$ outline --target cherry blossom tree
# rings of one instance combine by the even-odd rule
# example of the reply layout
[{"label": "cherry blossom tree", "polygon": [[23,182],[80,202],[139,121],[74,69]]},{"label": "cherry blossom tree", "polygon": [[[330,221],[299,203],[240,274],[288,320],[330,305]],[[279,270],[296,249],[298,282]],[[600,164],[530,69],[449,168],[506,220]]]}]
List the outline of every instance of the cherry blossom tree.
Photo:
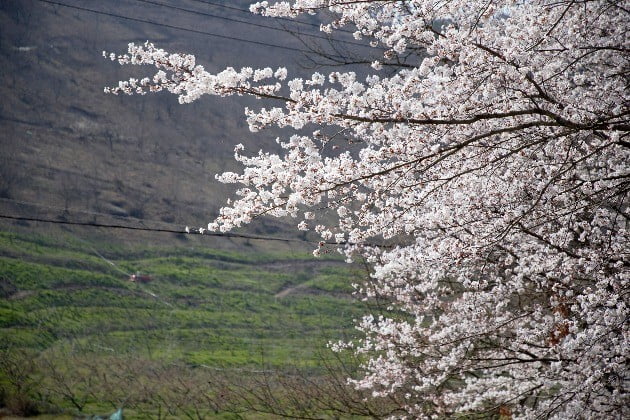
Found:
[{"label": "cherry blossom tree", "polygon": [[[392,311],[382,315],[369,314],[357,323],[363,339],[332,346],[365,355],[362,377],[349,379],[353,385],[378,397],[396,395],[409,419],[467,415],[525,418],[620,418],[628,416],[629,182],[629,2],[605,0],[429,1],[296,0],[252,5],[251,11],[269,16],[295,17],[325,9],[337,19],[320,27],[327,32],[343,27],[355,29],[355,36],[385,50],[381,62],[373,62],[373,73],[362,81],[352,72],[313,73],[311,79],[287,79],[286,69],[229,69],[210,75],[191,55],[167,53],[151,44],[129,46],[127,54],[110,56],[122,64],[154,65],[158,70],[153,77],[126,80],[107,92],[133,94],[168,90],[186,104],[205,95],[252,95],[266,100],[269,106],[245,111],[252,132],[272,125],[293,129],[295,134],[279,141],[284,153],[250,153],[236,145],[235,158],[244,165],[242,172],[217,175],[221,182],[239,184],[236,201],[227,203],[208,229],[226,231],[246,224],[259,215],[292,216],[300,230],[314,230],[323,238],[315,254],[333,242],[350,258],[360,254],[374,267],[370,280],[356,290],[363,298],[385,297]],[[417,57],[417,65],[402,66],[393,74],[380,72],[381,66],[410,53]]]}]

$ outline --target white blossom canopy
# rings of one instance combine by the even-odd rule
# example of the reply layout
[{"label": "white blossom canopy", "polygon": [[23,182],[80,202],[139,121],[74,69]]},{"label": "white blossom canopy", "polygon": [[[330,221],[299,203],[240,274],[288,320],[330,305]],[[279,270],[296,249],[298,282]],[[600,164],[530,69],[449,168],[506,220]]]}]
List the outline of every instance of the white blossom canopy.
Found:
[{"label": "white blossom canopy", "polygon": [[[265,15],[292,17],[326,8],[338,18],[321,29],[329,32],[345,25],[356,30],[355,36],[387,48],[382,61],[373,63],[374,73],[362,81],[352,72],[314,73],[310,80],[287,80],[286,69],[229,69],[211,75],[189,55],[168,53],[151,45],[129,45],[128,54],[110,57],[124,64],[148,64],[159,68],[153,78],[132,79],[106,91],[128,93],[167,90],[178,95],[182,104],[207,95],[251,94],[278,106],[246,111],[250,130],[257,131],[271,125],[296,129],[296,134],[281,142],[284,153],[248,155],[237,145],[235,156],[244,166],[242,173],[223,173],[219,181],[240,184],[237,198],[207,228],[224,231],[246,224],[259,214],[296,217],[299,229],[314,229],[326,241],[346,244],[345,252],[362,254],[374,266],[370,281],[356,292],[388,300],[392,313],[367,315],[357,326],[364,334],[360,341],[333,345],[367,355],[363,376],[351,380],[356,387],[371,390],[375,397],[394,396],[401,406],[393,417],[425,418],[464,415],[500,415],[516,418],[621,418],[628,415],[629,273],[628,243],[629,79],[629,1],[598,0],[426,1],[297,0],[288,2],[254,4],[251,10]],[[418,56],[418,65],[400,66],[392,76],[379,75],[380,65],[409,52]],[[335,224],[319,222],[312,208],[324,206],[337,214]],[[387,239],[397,245],[389,248],[365,245]]]}]

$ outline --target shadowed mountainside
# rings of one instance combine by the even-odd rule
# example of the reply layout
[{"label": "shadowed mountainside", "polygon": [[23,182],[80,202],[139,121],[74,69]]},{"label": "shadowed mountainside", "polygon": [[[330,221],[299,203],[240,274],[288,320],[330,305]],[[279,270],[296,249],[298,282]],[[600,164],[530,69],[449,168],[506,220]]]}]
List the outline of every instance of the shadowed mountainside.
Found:
[{"label": "shadowed mountainside", "polygon": [[[214,175],[225,170],[239,170],[233,159],[234,144],[243,143],[253,154],[259,149],[278,150],[275,139],[281,132],[249,133],[243,114],[243,106],[259,106],[255,100],[241,97],[225,98],[207,97],[193,104],[179,105],[175,96],[165,93],[144,96],[120,97],[104,94],[103,87],[117,84],[117,80],[153,74],[151,69],[125,68],[102,57],[102,51],[123,53],[128,42],[150,41],[169,51],[192,52],[207,70],[216,71],[229,66],[288,66],[291,75],[306,73],[299,65],[304,56],[294,51],[223,39],[202,34],[115,17],[111,14],[206,32],[295,48],[305,48],[296,38],[288,33],[234,22],[226,19],[237,19],[280,28],[291,23],[241,13],[233,8],[247,9],[248,1],[224,2],[223,6],[197,1],[168,3],[199,12],[190,13],[143,1],[99,2],[64,2],[78,7],[99,10],[100,14],[35,0],[11,0],[0,3],[0,149],[0,208],[4,213],[103,222],[124,218],[133,222],[142,219],[147,223],[205,226],[230,195],[231,187],[215,182]],[[256,233],[288,232],[286,223],[273,219],[262,219],[247,229]],[[317,27],[294,25],[298,29],[316,34]]]}]

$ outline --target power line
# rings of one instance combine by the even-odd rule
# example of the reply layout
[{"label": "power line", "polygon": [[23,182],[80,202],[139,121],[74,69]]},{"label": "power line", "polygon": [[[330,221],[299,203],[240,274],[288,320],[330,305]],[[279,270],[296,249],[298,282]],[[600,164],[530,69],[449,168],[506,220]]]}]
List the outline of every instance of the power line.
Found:
[{"label": "power line", "polygon": [[[200,228],[191,228],[187,226],[183,229],[154,228],[102,223],[61,220],[0,214],[0,219],[48,223],[53,224],[78,226],[104,228],[162,233],[186,234],[238,239],[284,242],[294,242],[333,246],[358,245],[350,242],[322,241],[317,241],[293,238],[283,238],[257,235],[241,234],[229,232],[215,232]],[[366,243],[361,244],[365,246],[380,248],[392,248],[392,245]]]},{"label": "power line", "polygon": [[[312,54],[316,52],[298,48],[250,40],[203,31],[150,21],[138,18],[111,13],[58,2],[50,0],[36,0],[41,2],[73,9],[96,14],[103,15],[126,20],[154,25],[187,32],[240,42],[280,49],[304,53],[305,54]],[[339,55],[329,54],[325,54],[328,56],[344,59],[345,57]]]},{"label": "power line", "polygon": [[[10,198],[0,197],[0,200],[22,206],[28,206],[40,209],[45,209],[57,211],[67,214],[70,213],[76,213],[88,215],[104,217],[122,220],[136,222],[144,226],[144,222],[156,223],[168,226],[181,226],[181,224],[177,224],[160,220],[141,218],[127,215],[115,214],[86,210],[50,205],[27,201],[16,200]],[[191,205],[189,204],[186,208],[196,208],[201,209],[204,207]]]},{"label": "power line", "polygon": [[[227,232],[213,232],[200,228],[173,229],[163,228],[153,228],[102,223],[71,221],[31,217],[17,216],[0,214],[0,218],[19,221],[26,221],[47,223],[65,225],[82,226],[115,229],[129,230],[161,233],[190,234],[217,237],[269,241],[290,242],[317,243],[317,241],[311,241],[299,239],[262,236],[254,235],[242,234]],[[329,243],[336,245],[338,243]]]},{"label": "power line", "polygon": [[140,223],[145,222],[159,223],[165,225],[174,225],[171,223],[159,220],[155,220],[130,216],[99,212],[87,210],[83,210],[65,207],[48,205],[39,203],[17,200],[9,198],[0,197],[0,200],[7,202],[25,206],[29,206],[44,209],[59,211],[66,213],[77,213],[125,220],[132,220]]},{"label": "power line", "polygon": [[[136,0],[134,1],[150,4],[184,12],[213,18],[233,22],[264,28],[281,32],[292,32],[287,29],[248,21],[204,12],[171,5],[158,2],[151,0]],[[303,36],[321,39],[331,42],[331,41],[359,46],[361,47],[372,48],[368,45],[357,42],[345,40],[339,40],[316,34],[306,33],[298,33]]]},{"label": "power line", "polygon": [[[192,1],[205,4],[236,11],[243,13],[252,14],[249,10],[223,4],[211,1],[205,0],[190,0]],[[320,25],[288,18],[275,16],[269,17],[280,21],[281,20],[293,23],[300,24],[313,27],[320,28]],[[349,30],[343,29],[337,29],[337,31],[344,32],[351,34],[355,32]]]},{"label": "power line", "polygon": [[[163,225],[172,226],[179,226],[175,224],[158,220],[154,220],[130,216],[116,215],[107,213],[61,207],[26,201],[17,200],[9,198],[0,197],[0,200],[24,206],[28,206],[43,209],[59,211],[66,213],[76,213],[125,220],[129,220],[137,222],[144,226],[144,222],[158,223]],[[198,229],[193,229],[189,228],[189,232],[183,231],[179,229],[173,229],[174,232],[179,233],[201,234]],[[210,231],[204,230],[204,235],[210,235]],[[303,241],[310,243],[318,243],[314,241]],[[286,239],[290,241],[295,239]]]}]

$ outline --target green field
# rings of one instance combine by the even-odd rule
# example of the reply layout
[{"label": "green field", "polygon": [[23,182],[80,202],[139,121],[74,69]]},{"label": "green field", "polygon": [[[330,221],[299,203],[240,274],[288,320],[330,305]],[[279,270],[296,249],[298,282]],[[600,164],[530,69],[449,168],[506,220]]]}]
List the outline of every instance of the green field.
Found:
[{"label": "green field", "polygon": [[[350,283],[361,281],[366,272],[348,265],[334,255],[316,259],[306,253],[286,252],[252,253],[216,250],[186,243],[179,247],[131,246],[89,243],[72,235],[39,236],[0,232],[0,349],[2,356],[0,397],[6,410],[27,414],[31,411],[75,415],[113,411],[115,407],[125,406],[127,418],[244,416],[223,408],[229,402],[221,389],[232,389],[232,385],[251,386],[269,373],[298,371],[310,378],[325,374],[332,355],[326,350],[326,341],[350,338],[354,332],[351,321],[365,313],[365,307],[352,299]],[[137,272],[152,278],[148,283],[133,283],[128,275]]]}]

